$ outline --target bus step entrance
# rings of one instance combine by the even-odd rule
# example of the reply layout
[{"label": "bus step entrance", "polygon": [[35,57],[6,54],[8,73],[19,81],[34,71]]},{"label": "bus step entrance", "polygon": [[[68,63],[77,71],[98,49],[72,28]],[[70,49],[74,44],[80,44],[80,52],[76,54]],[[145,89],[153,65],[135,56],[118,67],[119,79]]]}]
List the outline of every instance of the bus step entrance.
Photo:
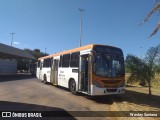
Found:
[{"label": "bus step entrance", "polygon": [[88,91],[88,78],[84,79],[82,79],[81,84],[81,90],[84,91]]}]

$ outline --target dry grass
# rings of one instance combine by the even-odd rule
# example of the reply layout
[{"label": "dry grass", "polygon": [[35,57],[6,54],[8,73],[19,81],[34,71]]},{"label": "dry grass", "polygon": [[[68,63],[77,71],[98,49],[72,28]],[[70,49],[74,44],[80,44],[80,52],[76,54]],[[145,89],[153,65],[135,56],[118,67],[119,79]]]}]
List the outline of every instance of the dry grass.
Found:
[{"label": "dry grass", "polygon": [[158,89],[160,90],[160,74],[158,74],[155,76],[155,80],[154,78],[151,83],[153,88]]},{"label": "dry grass", "polygon": [[[154,79],[151,81],[152,88],[160,90],[160,74],[156,74]],[[128,80],[130,74],[129,73],[126,73],[125,77],[126,85],[127,85],[127,80]],[[139,83],[136,82],[136,83],[131,84],[131,85],[133,85],[133,86],[139,86]],[[129,85],[130,85],[130,84]]]}]

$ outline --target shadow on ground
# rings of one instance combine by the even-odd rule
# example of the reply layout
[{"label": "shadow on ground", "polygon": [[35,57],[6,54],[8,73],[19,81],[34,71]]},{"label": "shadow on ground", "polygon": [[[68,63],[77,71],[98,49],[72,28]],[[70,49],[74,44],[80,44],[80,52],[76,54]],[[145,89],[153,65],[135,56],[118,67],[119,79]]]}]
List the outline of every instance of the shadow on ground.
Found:
[{"label": "shadow on ground", "polygon": [[138,92],[129,90],[126,90],[126,93],[123,95],[117,96],[113,96],[114,100],[117,102],[121,102],[125,101],[131,103],[137,104],[139,105],[152,107],[156,108],[160,108],[160,96],[154,95],[153,94],[151,99],[148,94]]},{"label": "shadow on ground", "polygon": [[149,98],[149,95],[144,93],[136,92],[137,91],[126,90],[126,93],[121,95],[116,95],[100,96],[93,96],[95,97],[87,96],[83,96],[86,97],[88,99],[93,101],[97,103],[104,104],[110,104],[110,105],[114,103],[112,102],[125,102],[132,103],[144,106],[147,106],[157,108],[159,109],[160,107],[160,96],[154,95],[152,95],[152,98]]},{"label": "shadow on ground", "polygon": [[[59,108],[46,106],[33,104],[23,103],[14,102],[6,101],[0,101],[0,111],[12,111],[14,112],[19,111],[17,112],[25,113],[25,111],[28,112],[38,112],[42,113],[42,118],[44,114],[45,115],[47,115],[48,118],[49,117],[57,117],[55,118],[59,119],[63,117],[63,119],[68,120],[76,120],[73,116],[63,109]],[[45,118],[46,116],[44,116]],[[15,119],[17,119],[16,117]]]},{"label": "shadow on ground", "polygon": [[15,75],[6,75],[0,76],[0,82],[12,81],[19,80],[23,80],[37,78],[35,76],[28,74],[19,74]]},{"label": "shadow on ground", "polygon": [[[137,91],[126,90],[125,94],[118,95],[114,95],[98,96],[90,96],[85,94],[79,93],[78,93],[77,97],[80,96],[78,97],[83,97],[89,100],[93,101],[97,103],[104,104],[112,105],[115,102],[125,102],[137,104],[139,105],[152,107],[156,108],[160,108],[160,96],[154,95],[152,95],[152,98],[149,98],[149,95],[144,93],[136,92]],[[62,90],[68,91],[69,93],[69,90],[63,87],[58,86],[56,87]],[[132,85],[131,87],[133,87]]]},{"label": "shadow on ground", "polygon": [[106,96],[83,96],[86,98],[97,103],[104,104],[112,105],[113,103],[112,96],[110,95]]}]

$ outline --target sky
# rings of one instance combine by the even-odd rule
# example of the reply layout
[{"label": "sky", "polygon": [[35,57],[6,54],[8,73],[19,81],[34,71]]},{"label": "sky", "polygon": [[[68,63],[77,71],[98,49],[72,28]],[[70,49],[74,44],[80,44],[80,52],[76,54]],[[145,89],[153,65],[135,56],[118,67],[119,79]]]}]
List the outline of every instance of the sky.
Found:
[{"label": "sky", "polygon": [[82,43],[82,45],[95,44],[102,44],[114,46],[121,48],[123,51],[125,56],[128,54],[133,54],[139,57],[144,57],[146,52],[150,47],[154,47],[160,44],[160,34],[159,32],[151,38],[147,38],[152,32],[157,24],[160,16],[158,13],[154,14],[149,20],[149,21],[140,26],[140,24],[155,4],[154,0],[0,0],[0,43],[11,45],[12,37],[11,33],[15,33],[13,36],[13,47],[19,48],[21,49],[28,48],[33,50],[37,48],[44,52],[45,52],[45,47],[48,54],[52,54],[66,50],[74,48],[79,47],[80,33],[80,13],[79,8],[84,9],[83,16]]}]

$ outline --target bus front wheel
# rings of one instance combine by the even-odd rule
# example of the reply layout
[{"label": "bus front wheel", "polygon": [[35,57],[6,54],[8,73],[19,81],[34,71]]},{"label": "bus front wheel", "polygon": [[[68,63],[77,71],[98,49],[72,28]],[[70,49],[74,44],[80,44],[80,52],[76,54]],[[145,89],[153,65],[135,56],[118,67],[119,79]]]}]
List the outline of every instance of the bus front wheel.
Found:
[{"label": "bus front wheel", "polygon": [[76,84],[75,80],[71,80],[70,85],[70,90],[73,94],[77,94],[76,88]]}]

